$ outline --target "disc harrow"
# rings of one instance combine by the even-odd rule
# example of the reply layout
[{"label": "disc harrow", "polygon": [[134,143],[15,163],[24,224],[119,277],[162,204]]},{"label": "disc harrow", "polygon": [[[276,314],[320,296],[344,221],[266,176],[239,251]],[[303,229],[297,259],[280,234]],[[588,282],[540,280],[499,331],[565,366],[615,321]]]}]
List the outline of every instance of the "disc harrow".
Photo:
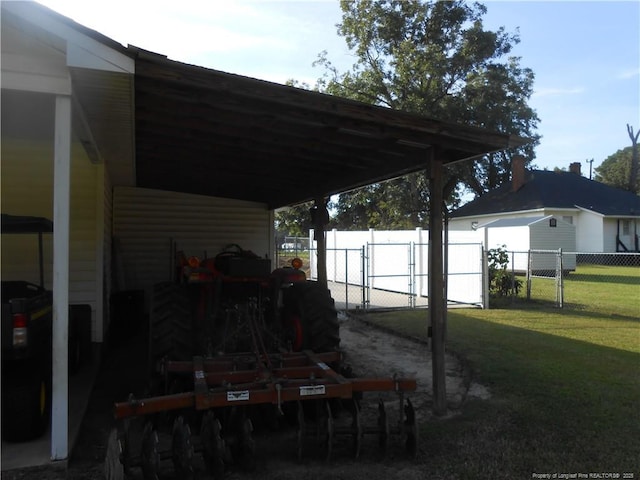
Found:
[{"label": "disc harrow", "polygon": [[[222,478],[230,464],[250,471],[256,467],[256,443],[253,438],[252,409],[271,404],[280,416],[284,416],[283,407],[297,409],[297,458],[302,459],[305,451],[322,452],[325,460],[330,461],[339,437],[351,445],[351,454],[355,459],[360,456],[365,435],[377,436],[380,449],[384,453],[392,435],[403,436],[407,452],[414,457],[417,452],[417,430],[415,409],[404,393],[416,390],[416,379],[396,377],[346,378],[331,367],[342,364],[341,352],[316,353],[306,350],[302,352],[260,354],[254,353],[225,354],[213,357],[195,357],[190,361],[162,361],[161,368],[165,385],[171,385],[174,378],[183,377],[193,388],[187,391],[142,398],[129,397],[126,401],[115,404],[114,413],[118,426],[110,433],[105,462],[106,480],[118,480],[128,478],[134,468],[141,468],[144,480],[159,480],[162,462],[172,460],[176,478],[189,480],[195,477],[194,459],[200,455],[208,473],[217,479]],[[397,392],[401,411],[397,422],[391,422],[384,402],[378,401],[377,420],[374,425],[365,425],[359,400],[364,392]],[[333,405],[343,406],[350,415],[347,422],[337,420]],[[142,425],[142,433],[134,436],[132,424]],[[161,423],[168,418],[174,419],[170,429]]]}]

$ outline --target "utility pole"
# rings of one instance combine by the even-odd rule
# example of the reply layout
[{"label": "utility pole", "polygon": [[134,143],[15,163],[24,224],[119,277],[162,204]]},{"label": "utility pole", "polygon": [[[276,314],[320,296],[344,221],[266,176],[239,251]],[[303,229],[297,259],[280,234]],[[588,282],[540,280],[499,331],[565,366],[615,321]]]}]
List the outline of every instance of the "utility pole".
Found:
[{"label": "utility pole", "polygon": [[589,174],[589,178],[591,181],[592,177],[592,165],[594,161],[593,157],[592,159],[588,160],[585,162],[590,164]]}]

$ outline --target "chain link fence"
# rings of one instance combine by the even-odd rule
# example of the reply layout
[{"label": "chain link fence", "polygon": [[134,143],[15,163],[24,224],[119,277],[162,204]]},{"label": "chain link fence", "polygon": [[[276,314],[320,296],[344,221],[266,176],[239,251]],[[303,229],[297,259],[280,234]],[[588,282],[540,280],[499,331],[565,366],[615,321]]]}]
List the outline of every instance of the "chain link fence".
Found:
[{"label": "chain link fence", "polygon": [[[639,286],[636,293],[640,300],[640,253],[594,253],[564,252],[560,250],[531,250],[524,252],[508,252],[509,258],[508,269],[511,273],[512,289],[505,296],[510,304],[534,303],[552,305],[559,308],[576,308],[589,303],[588,294],[584,294],[586,282],[611,288],[618,282]],[[505,302],[498,302],[502,307]]]},{"label": "chain link fence", "polygon": [[[637,317],[640,317],[640,253],[588,253],[551,250],[510,251],[507,269],[510,274],[510,287],[499,293],[491,289],[486,278],[488,267],[485,253],[479,244],[451,244],[448,251],[447,294],[448,305],[487,307],[487,299],[490,308],[531,305],[551,306],[561,308],[582,308],[602,292],[615,287],[617,283],[631,288],[631,295],[639,299]],[[332,295],[339,310],[402,308],[428,307],[428,244],[411,243],[367,244],[361,248],[327,249],[327,275]],[[277,266],[287,266],[295,256],[303,260],[303,269],[309,279],[316,279],[316,253],[314,249],[295,248],[295,242],[285,242],[294,244],[294,249],[282,248],[278,249]]]}]

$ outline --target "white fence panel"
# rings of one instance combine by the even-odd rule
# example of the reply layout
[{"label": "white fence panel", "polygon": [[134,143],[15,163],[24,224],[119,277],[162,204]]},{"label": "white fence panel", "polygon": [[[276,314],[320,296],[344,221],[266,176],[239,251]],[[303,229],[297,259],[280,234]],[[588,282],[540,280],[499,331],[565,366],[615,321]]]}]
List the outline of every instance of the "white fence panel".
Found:
[{"label": "white fence panel", "polygon": [[[365,298],[367,303],[375,297],[375,292],[392,292],[408,296],[405,303],[412,306],[425,305],[425,300],[428,296],[428,232],[421,229],[406,231],[372,231],[344,232],[333,230],[326,233],[327,247],[327,275],[328,281],[366,288]],[[483,299],[482,232],[456,231],[449,233],[448,276],[448,301],[456,303],[482,305]],[[311,278],[317,278],[317,260],[314,247],[310,255]],[[310,242],[313,242],[313,230],[310,235]]]}]

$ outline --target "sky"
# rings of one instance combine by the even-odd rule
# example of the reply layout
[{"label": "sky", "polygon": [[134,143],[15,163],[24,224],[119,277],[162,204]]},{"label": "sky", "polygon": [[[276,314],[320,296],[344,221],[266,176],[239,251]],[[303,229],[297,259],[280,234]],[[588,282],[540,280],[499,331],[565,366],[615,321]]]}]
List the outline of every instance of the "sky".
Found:
[{"label": "sky", "polygon": [[[535,75],[534,92],[529,102],[540,118],[537,133],[542,136],[533,164],[541,169],[568,168],[571,162],[580,162],[585,176],[618,150],[631,145],[626,125],[630,124],[636,133],[640,128],[640,0],[616,1],[494,1],[483,1],[488,10],[484,18],[485,28],[495,30],[502,26],[510,33],[519,30],[520,42],[509,54],[521,57],[520,66],[531,68]],[[313,65],[321,51],[327,51],[327,56],[340,72],[347,72],[355,60],[335,28],[342,18],[338,0],[200,0],[128,0],[38,0],[42,4],[125,45],[132,45],[164,55],[174,60],[232,73],[280,83],[293,79],[313,86],[324,70]]]}]

